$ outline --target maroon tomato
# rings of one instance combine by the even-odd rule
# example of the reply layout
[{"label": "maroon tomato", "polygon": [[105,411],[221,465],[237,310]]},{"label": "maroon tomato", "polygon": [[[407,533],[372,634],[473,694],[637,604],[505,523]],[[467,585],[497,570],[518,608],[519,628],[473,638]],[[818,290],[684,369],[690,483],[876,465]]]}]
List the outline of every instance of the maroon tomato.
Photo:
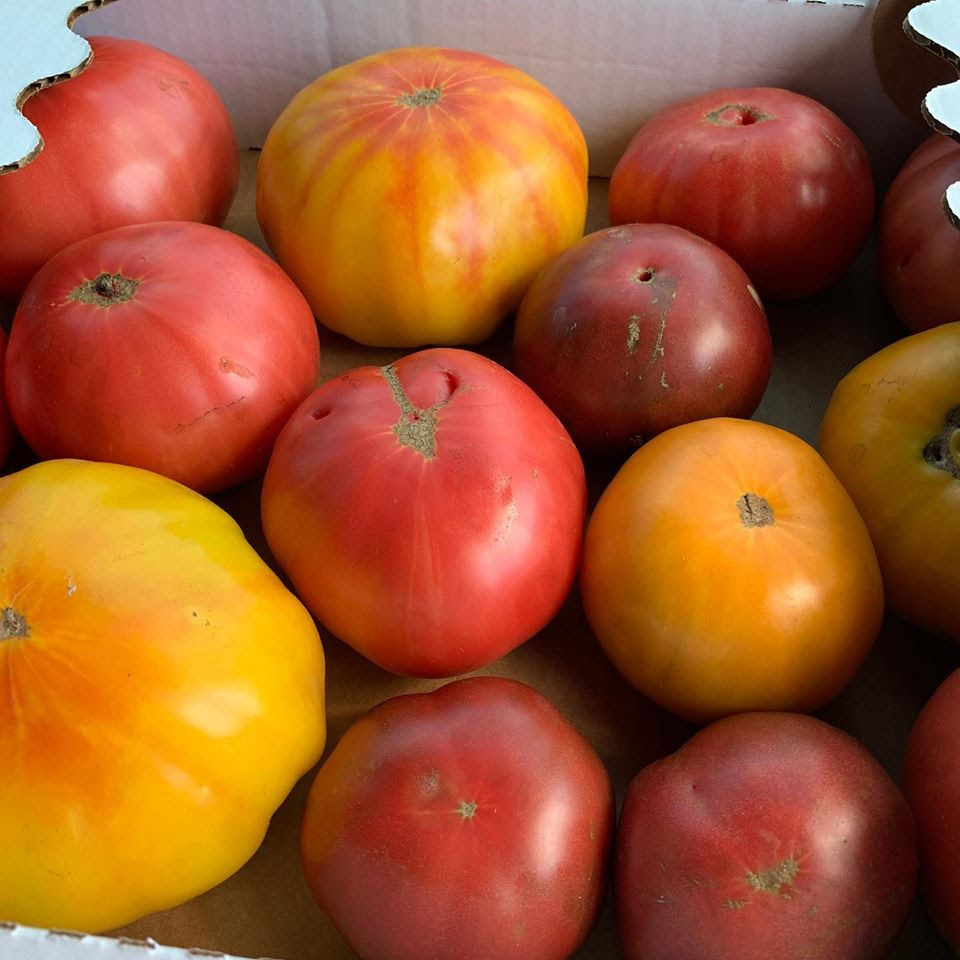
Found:
[{"label": "maroon tomato", "polygon": [[232,124],[222,101],[207,81],[188,64],[156,48],[130,40],[106,37],[92,37],[93,62],[80,75],[40,91],[26,101],[23,112],[38,128],[45,142],[42,151],[24,168],[0,177],[0,299],[15,301],[33,274],[54,254],[74,241],[118,226],[148,221],[191,220],[219,224],[225,217],[237,186],[238,154]]},{"label": "maroon tomato", "polygon": [[960,822],[956,813],[960,807],[960,670],[956,670],[940,685],[917,718],[907,745],[903,775],[905,792],[917,819],[920,843],[923,893],[930,913],[955,952],[960,949]]},{"label": "maroon tomato", "polygon": [[834,113],[812,99],[780,88],[724,89],[682,101],[657,114],[637,132],[612,174],[609,191],[610,223],[661,222],[682,226],[717,244],[739,262],[763,296],[784,298],[804,296],[828,287],[848,269],[868,237],[874,213],[874,190],[869,160],[860,140]]},{"label": "maroon tomato", "polygon": [[582,449],[623,451],[679,423],[719,416],[750,417],[761,400],[771,369],[771,338],[763,308],[744,271],[720,248],[678,227],[655,224],[630,224],[593,233],[553,260],[528,288],[515,322],[514,354],[517,371],[558,415]]},{"label": "maroon tomato", "polygon": [[366,960],[561,960],[573,952],[590,931],[605,891],[607,858],[613,823],[613,792],[607,772],[589,744],[542,695],[524,684],[500,678],[480,677],[453,682],[431,693],[399,696],[383,703],[353,723],[321,768],[309,794],[302,835],[303,866],[313,895],[351,947]]},{"label": "maroon tomato", "polygon": [[15,314],[6,359],[6,392],[14,421],[26,441],[41,458],[70,457],[117,462],[147,468],[207,493],[245,480],[265,465],[275,438],[294,409],[316,384],[320,339],[307,301],[274,261],[248,241],[219,228],[187,221],[125,226],[78,242],[57,254],[32,279]]},{"label": "maroon tomato", "polygon": [[960,302],[956,290],[956,278],[960,268],[960,232],[947,217],[943,205],[944,194],[948,186],[960,179],[960,145],[944,135],[936,134],[923,142],[909,158],[886,193],[879,215],[877,257],[879,281],[896,315],[909,330],[916,332],[941,324],[960,320]]},{"label": "maroon tomato", "polygon": [[304,402],[281,433],[268,466],[262,494],[262,524],[270,548],[310,610],[336,635],[386,670],[414,676],[450,676],[487,664],[531,637],[554,616],[570,590],[579,560],[586,499],[583,463],[566,430],[532,390],[497,363],[464,349],[438,348],[413,353],[385,368],[359,367],[325,383]]},{"label": "maroon tomato", "polygon": [[633,780],[625,798],[618,834],[614,886],[619,933],[627,960],[715,960],[719,957],[757,960],[880,960],[893,944],[913,900],[917,869],[916,829],[907,802],[880,764],[852,737],[810,716],[784,713],[751,713],[732,716],[703,729],[672,755],[645,768]]}]

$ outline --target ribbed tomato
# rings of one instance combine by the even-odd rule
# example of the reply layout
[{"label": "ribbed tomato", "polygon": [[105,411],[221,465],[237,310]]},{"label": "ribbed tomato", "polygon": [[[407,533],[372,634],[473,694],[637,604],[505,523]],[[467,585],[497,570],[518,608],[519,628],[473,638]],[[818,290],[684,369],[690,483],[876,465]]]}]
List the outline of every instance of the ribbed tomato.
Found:
[{"label": "ribbed tomato", "polygon": [[250,547],[233,519],[201,496],[159,475],[124,465],[49,460],[0,480],[0,829],[0,917],[27,924],[97,931],[182,902],[224,880],[249,858],[261,842],[270,818],[298,778],[318,760],[324,745],[323,655],[315,625],[305,609]]},{"label": "ribbed tomato", "polygon": [[404,48],[375,54],[330,72],[300,92],[278,118],[265,142],[258,169],[257,214],[266,239],[282,265],[304,291],[321,323],[362,343],[385,346],[473,343],[486,339],[516,305],[538,268],[582,235],[586,210],[587,152],[582,132],[564,105],[529,75],[504,63],[476,53],[435,48]]},{"label": "ribbed tomato", "polygon": [[721,418],[685,424],[660,434],[632,455],[601,496],[587,529],[581,575],[584,609],[598,640],[625,678],[647,696],[680,715],[699,722],[751,709],[810,711],[825,704],[849,682],[873,644],[883,616],[883,586],[870,537],[849,496],[814,449],[790,433],[759,422]]},{"label": "ribbed tomato", "polygon": [[226,215],[237,186],[238,154],[232,124],[222,101],[211,85],[187,63],[154,47],[127,39],[92,37],[93,61],[80,75],[40,91],[25,102],[23,114],[37,126],[45,142],[42,151],[24,168],[0,177],[0,299],[15,301],[35,272],[55,253],[77,240],[122,225],[161,220],[192,220],[219,224]]}]

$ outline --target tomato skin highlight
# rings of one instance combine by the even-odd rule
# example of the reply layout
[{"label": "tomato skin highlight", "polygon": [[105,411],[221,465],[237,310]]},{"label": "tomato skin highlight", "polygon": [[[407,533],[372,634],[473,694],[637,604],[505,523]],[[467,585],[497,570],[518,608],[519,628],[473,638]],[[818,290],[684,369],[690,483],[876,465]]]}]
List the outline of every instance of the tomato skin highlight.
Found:
[{"label": "tomato skin highlight", "polygon": [[847,685],[871,648],[883,618],[883,585],[870,537],[848,494],[814,449],[790,433],[759,422],[720,418],[681,425],[655,437],[629,458],[601,496],[588,525],[579,581],[586,615],[599,643],[626,679],[642,693],[681,716],[699,722],[751,709],[811,711],[827,703]]},{"label": "tomato skin highlight", "polygon": [[453,676],[491,662],[534,635],[556,614],[573,584],[579,559],[587,499],[583,462],[565,429],[533,391],[499,364],[464,349],[438,348],[410,354],[387,367],[358,367],[324,383],[304,401],[280,434],[266,473],[261,500],[262,526],[273,554],[315,616],[332,632],[382,668],[401,674],[425,677]]},{"label": "tomato skin highlight", "polygon": [[715,960],[719,957],[765,960],[772,956],[793,960],[880,960],[888,955],[913,901],[917,872],[916,825],[907,801],[881,765],[851,736],[813,717],[788,713],[745,713],[718,721],[698,732],[676,752],[642,769],[630,783],[621,812],[614,863],[614,897],[620,938],[626,960]]},{"label": "tomato skin highlight", "polygon": [[496,677],[474,677],[450,683],[430,693],[399,696],[380,704],[350,727],[319,771],[308,798],[301,837],[305,875],[315,899],[353,949],[364,958],[471,960],[494,957],[516,960],[560,960],[572,954],[590,931],[604,896],[615,802],[609,777],[590,745],[541,694],[523,683]]},{"label": "tomato skin highlight", "polygon": [[37,92],[25,102],[22,113],[38,127],[45,146],[27,166],[0,178],[0,208],[3,212],[3,229],[0,233],[0,300],[16,301],[35,272],[58,251],[76,241],[116,227],[149,221],[188,220],[220,225],[225,218],[236,191],[239,174],[239,158],[233,126],[222,100],[207,80],[185,62],[145,43],[113,37],[90,37],[93,61],[81,74]]},{"label": "tomato skin highlight", "polygon": [[366,345],[404,347],[471,344],[485,340],[517,306],[527,285],[543,264],[582,235],[587,209],[587,149],[583,135],[569,110],[536,80],[516,68],[478,53],[430,47],[385,50],[328,72],[298,93],[278,118],[266,139],[258,167],[257,216],[270,248],[307,297],[320,323]]},{"label": "tomato skin highlight", "polygon": [[0,480],[0,765],[0,917],[26,925],[96,932],[115,928],[146,914],[177,905],[214,886],[239,869],[256,850],[274,813],[295,783],[321,756],[325,736],[323,652],[315,625],[304,607],[250,547],[234,520],[208,500],[167,478],[132,467],[72,460],[44,461]]},{"label": "tomato skin highlight", "polygon": [[815,100],[777,87],[725,88],[684,100],[665,108],[639,129],[612,173],[609,192],[610,223],[659,222],[683,227],[717,244],[739,263],[764,298],[789,299],[811,295],[832,285],[847,271],[867,240],[873,221],[875,201],[870,161],[860,140],[836,115]]},{"label": "tomato skin highlight", "polygon": [[132,225],[89,237],[61,251],[38,272],[23,295],[13,321],[5,365],[7,396],[14,419],[27,444],[43,459],[69,457],[125,463],[159,472],[202,492],[215,492],[240,483],[264,468],[279,430],[317,381],[320,352],[318,330],[305,298],[274,262],[250,242],[224,229],[185,221]]}]

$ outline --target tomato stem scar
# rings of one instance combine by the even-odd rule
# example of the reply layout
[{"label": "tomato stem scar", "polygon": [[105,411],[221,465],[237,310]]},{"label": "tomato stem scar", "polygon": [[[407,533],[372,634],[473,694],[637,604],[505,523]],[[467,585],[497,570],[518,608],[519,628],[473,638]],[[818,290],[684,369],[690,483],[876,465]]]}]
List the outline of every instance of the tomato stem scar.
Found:
[{"label": "tomato stem scar", "polygon": [[747,884],[752,890],[775,893],[785,898],[789,896],[780,892],[782,886],[791,886],[799,870],[798,862],[791,856],[775,867],[767,870],[756,872],[748,872],[746,878]]},{"label": "tomato stem scar", "polygon": [[768,501],[762,496],[749,492],[742,495],[736,502],[742,524],[746,527],[760,527],[774,524],[775,520],[774,512]]},{"label": "tomato stem scar", "polygon": [[711,124],[721,126],[738,126],[749,125],[775,119],[773,115],[764,113],[755,108],[741,104],[727,104],[706,114],[704,119]]},{"label": "tomato stem scar", "polygon": [[923,458],[930,465],[946,472],[956,479],[960,480],[960,406],[956,406],[948,411],[945,417],[942,430],[928,441],[923,451]]},{"label": "tomato stem scar", "polygon": [[470,819],[474,816],[478,805],[476,801],[461,801],[459,806],[456,812],[465,820]]},{"label": "tomato stem scar", "polygon": [[85,281],[74,289],[69,296],[70,300],[92,305],[107,307],[128,301],[133,298],[141,281],[118,274],[101,273],[96,277]]},{"label": "tomato stem scar", "polygon": [[0,641],[15,638],[30,636],[29,628],[26,620],[21,613],[8,606],[3,609],[0,613]]},{"label": "tomato stem scar", "polygon": [[447,403],[459,385],[453,373],[443,372],[449,393],[427,408],[418,408],[411,402],[404,389],[393,365],[381,368],[381,372],[392,392],[395,400],[400,408],[401,416],[393,426],[393,432],[400,443],[418,450],[427,460],[436,457],[436,447],[437,411]]},{"label": "tomato stem scar", "polygon": [[442,87],[435,87],[433,88],[422,88],[398,97],[397,101],[400,105],[412,108],[419,107],[427,107],[435,104],[439,102],[442,96]]}]

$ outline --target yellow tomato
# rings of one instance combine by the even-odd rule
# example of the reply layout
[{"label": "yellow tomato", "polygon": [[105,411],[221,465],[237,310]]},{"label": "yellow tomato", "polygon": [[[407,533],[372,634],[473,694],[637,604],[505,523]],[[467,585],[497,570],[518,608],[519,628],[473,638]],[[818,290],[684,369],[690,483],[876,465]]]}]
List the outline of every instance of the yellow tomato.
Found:
[{"label": "yellow tomato", "polygon": [[49,461],[0,479],[0,918],[28,924],[98,931],[122,924],[148,912],[175,905],[213,886],[240,867],[259,846],[271,816],[294,784],[319,758],[324,744],[323,655],[313,619],[248,545],[234,520],[209,501],[168,479],[133,467],[65,460]]},{"label": "yellow tomato", "polygon": [[518,304],[528,284],[543,265],[582,236],[587,206],[587,149],[581,130],[565,106],[538,82],[520,70],[481,54],[436,48],[404,48],[375,54],[329,72],[301,91],[277,119],[264,145],[258,169],[257,216],[275,257],[303,291],[320,322],[362,343],[381,346],[451,345],[484,341]]},{"label": "yellow tomato", "polygon": [[873,538],[884,579],[888,606],[895,613],[933,634],[960,642],[960,569],[955,556],[960,537],[960,321],[909,336],[881,350],[855,367],[836,387],[822,422],[818,447],[856,503]]},{"label": "yellow tomato", "polygon": [[715,418],[678,426],[654,438],[632,455],[605,490],[589,522],[580,576],[585,612],[600,643],[625,678],[647,696],[682,716],[701,722],[745,710],[765,709],[810,711],[829,701],[849,682],[873,644],[883,616],[883,589],[876,558],[866,529],[848,495],[813,448],[791,434],[760,422]]}]

